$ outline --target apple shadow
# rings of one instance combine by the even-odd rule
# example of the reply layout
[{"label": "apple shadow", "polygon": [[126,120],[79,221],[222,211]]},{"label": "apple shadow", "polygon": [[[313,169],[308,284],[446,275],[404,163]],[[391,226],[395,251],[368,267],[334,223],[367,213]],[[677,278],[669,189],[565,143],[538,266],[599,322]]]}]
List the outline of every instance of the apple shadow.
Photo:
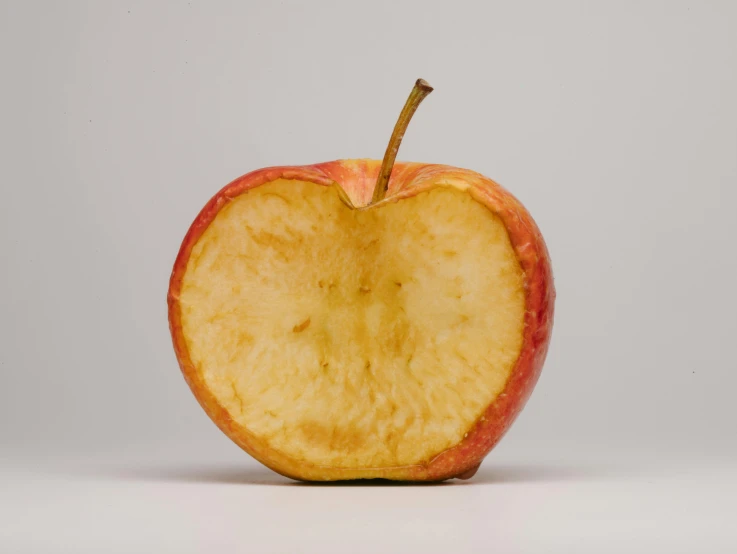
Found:
[{"label": "apple shadow", "polygon": [[544,483],[586,481],[611,475],[611,471],[605,471],[600,468],[595,468],[580,466],[571,466],[544,464],[534,465],[529,464],[509,465],[489,465],[486,469],[482,466],[474,477],[466,481],[454,480],[458,484],[480,485],[509,484]]},{"label": "apple shadow", "polygon": [[301,482],[284,477],[264,467],[252,467],[232,466],[222,467],[202,466],[180,467],[150,467],[128,468],[120,471],[106,472],[108,476],[125,480],[212,484],[263,486],[330,487],[415,487],[493,485],[574,481],[584,481],[604,477],[612,473],[590,468],[553,465],[490,465],[486,468],[481,468],[475,476],[467,480],[452,479],[440,482],[404,482],[381,479],[352,480],[328,482]]},{"label": "apple shadow", "polygon": [[180,466],[176,467],[156,466],[145,466],[134,468],[126,468],[120,471],[106,472],[110,476],[124,480],[188,483],[244,485],[259,486],[287,486],[295,484],[295,481],[280,475],[265,467],[221,466]]}]

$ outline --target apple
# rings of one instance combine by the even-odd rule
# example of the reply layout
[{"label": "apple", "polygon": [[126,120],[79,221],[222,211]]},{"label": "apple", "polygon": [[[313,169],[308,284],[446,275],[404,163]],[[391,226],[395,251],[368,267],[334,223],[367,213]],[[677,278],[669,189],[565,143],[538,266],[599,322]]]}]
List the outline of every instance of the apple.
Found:
[{"label": "apple", "polygon": [[175,352],[185,379],[206,413],[222,431],[249,454],[278,473],[295,479],[320,481],[377,478],[428,481],[470,477],[513,422],[528,399],[540,375],[551,335],[555,293],[548,251],[538,227],[522,204],[497,183],[475,172],[444,165],[394,162],[411,116],[432,87],[418,79],[402,111],[383,160],[342,160],[308,166],[271,167],[248,173],[225,186],[205,205],[187,232],[174,265],[168,293],[169,321]]}]

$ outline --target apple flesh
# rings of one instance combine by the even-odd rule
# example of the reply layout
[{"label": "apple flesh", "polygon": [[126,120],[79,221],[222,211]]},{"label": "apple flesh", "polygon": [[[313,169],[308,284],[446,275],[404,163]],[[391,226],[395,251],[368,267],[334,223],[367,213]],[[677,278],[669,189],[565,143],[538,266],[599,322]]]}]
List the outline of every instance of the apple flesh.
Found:
[{"label": "apple flesh", "polygon": [[393,167],[385,199],[370,203],[382,162],[371,160],[345,160],[312,166],[269,168],[245,175],[224,188],[203,208],[184,240],[172,274],[168,298],[170,327],[181,370],[197,399],[214,422],[243,449],[279,473],[304,481],[370,478],[433,480],[470,476],[516,418],[538,379],[548,346],[552,324],[554,292],[548,252],[538,228],[524,207],[498,184],[474,172],[446,166],[398,163]]}]

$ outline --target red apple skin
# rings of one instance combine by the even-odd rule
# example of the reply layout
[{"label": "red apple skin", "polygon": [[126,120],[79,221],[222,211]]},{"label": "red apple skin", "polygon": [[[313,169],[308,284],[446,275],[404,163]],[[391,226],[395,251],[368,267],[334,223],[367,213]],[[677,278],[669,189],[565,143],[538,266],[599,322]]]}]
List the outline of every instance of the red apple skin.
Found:
[{"label": "red apple skin", "polygon": [[441,183],[470,190],[471,195],[503,220],[525,276],[526,303],[523,344],[520,355],[503,391],[489,406],[460,443],[421,464],[396,467],[362,468],[350,469],[318,466],[291,458],[275,450],[232,419],[210,391],[191,361],[182,329],[179,299],[183,278],[193,246],[226,203],[246,191],[277,179],[294,179],[328,186],[338,183],[358,207],[370,203],[381,161],[365,160],[341,160],[308,166],[271,167],[254,171],[236,179],[219,191],[203,208],[192,224],[184,239],[173,267],[168,294],[168,316],[174,348],[184,377],[201,406],[220,429],[245,451],[276,472],[297,480],[323,481],[366,478],[380,478],[411,481],[438,481],[456,477],[469,478],[475,473],[482,460],[504,435],[526,403],[540,375],[547,352],[552,330],[555,293],[549,253],[536,223],[517,199],[497,183],[475,172],[443,165],[398,162],[393,169],[385,203],[410,197]]}]

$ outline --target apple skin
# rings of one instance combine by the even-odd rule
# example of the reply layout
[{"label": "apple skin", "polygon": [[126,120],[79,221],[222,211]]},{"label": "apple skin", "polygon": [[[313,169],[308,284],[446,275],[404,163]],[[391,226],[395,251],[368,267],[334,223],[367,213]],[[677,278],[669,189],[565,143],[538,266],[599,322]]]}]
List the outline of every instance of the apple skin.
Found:
[{"label": "apple skin", "polygon": [[225,204],[245,191],[280,178],[306,181],[326,186],[339,183],[357,208],[370,203],[381,163],[377,160],[358,160],[341,160],[308,166],[288,166],[264,168],[239,177],[223,188],[206,204],[192,224],[183,241],[172,271],[168,293],[168,316],[175,352],[185,379],[203,409],[222,431],[243,449],[266,466],[283,475],[298,480],[321,481],[373,478],[413,481],[439,481],[451,478],[469,478],[475,473],[482,460],[504,435],[526,403],[540,375],[547,352],[552,330],[555,293],[549,253],[539,229],[528,212],[516,198],[495,182],[475,172],[444,165],[397,162],[393,169],[385,202],[392,202],[413,196],[440,184],[464,189],[503,220],[525,276],[526,302],[524,336],[520,356],[503,391],[489,406],[460,443],[422,464],[397,467],[362,468],[336,468],[319,466],[291,458],[275,450],[232,419],[208,389],[191,361],[182,329],[179,299],[183,278],[192,249],[210,223]]}]

